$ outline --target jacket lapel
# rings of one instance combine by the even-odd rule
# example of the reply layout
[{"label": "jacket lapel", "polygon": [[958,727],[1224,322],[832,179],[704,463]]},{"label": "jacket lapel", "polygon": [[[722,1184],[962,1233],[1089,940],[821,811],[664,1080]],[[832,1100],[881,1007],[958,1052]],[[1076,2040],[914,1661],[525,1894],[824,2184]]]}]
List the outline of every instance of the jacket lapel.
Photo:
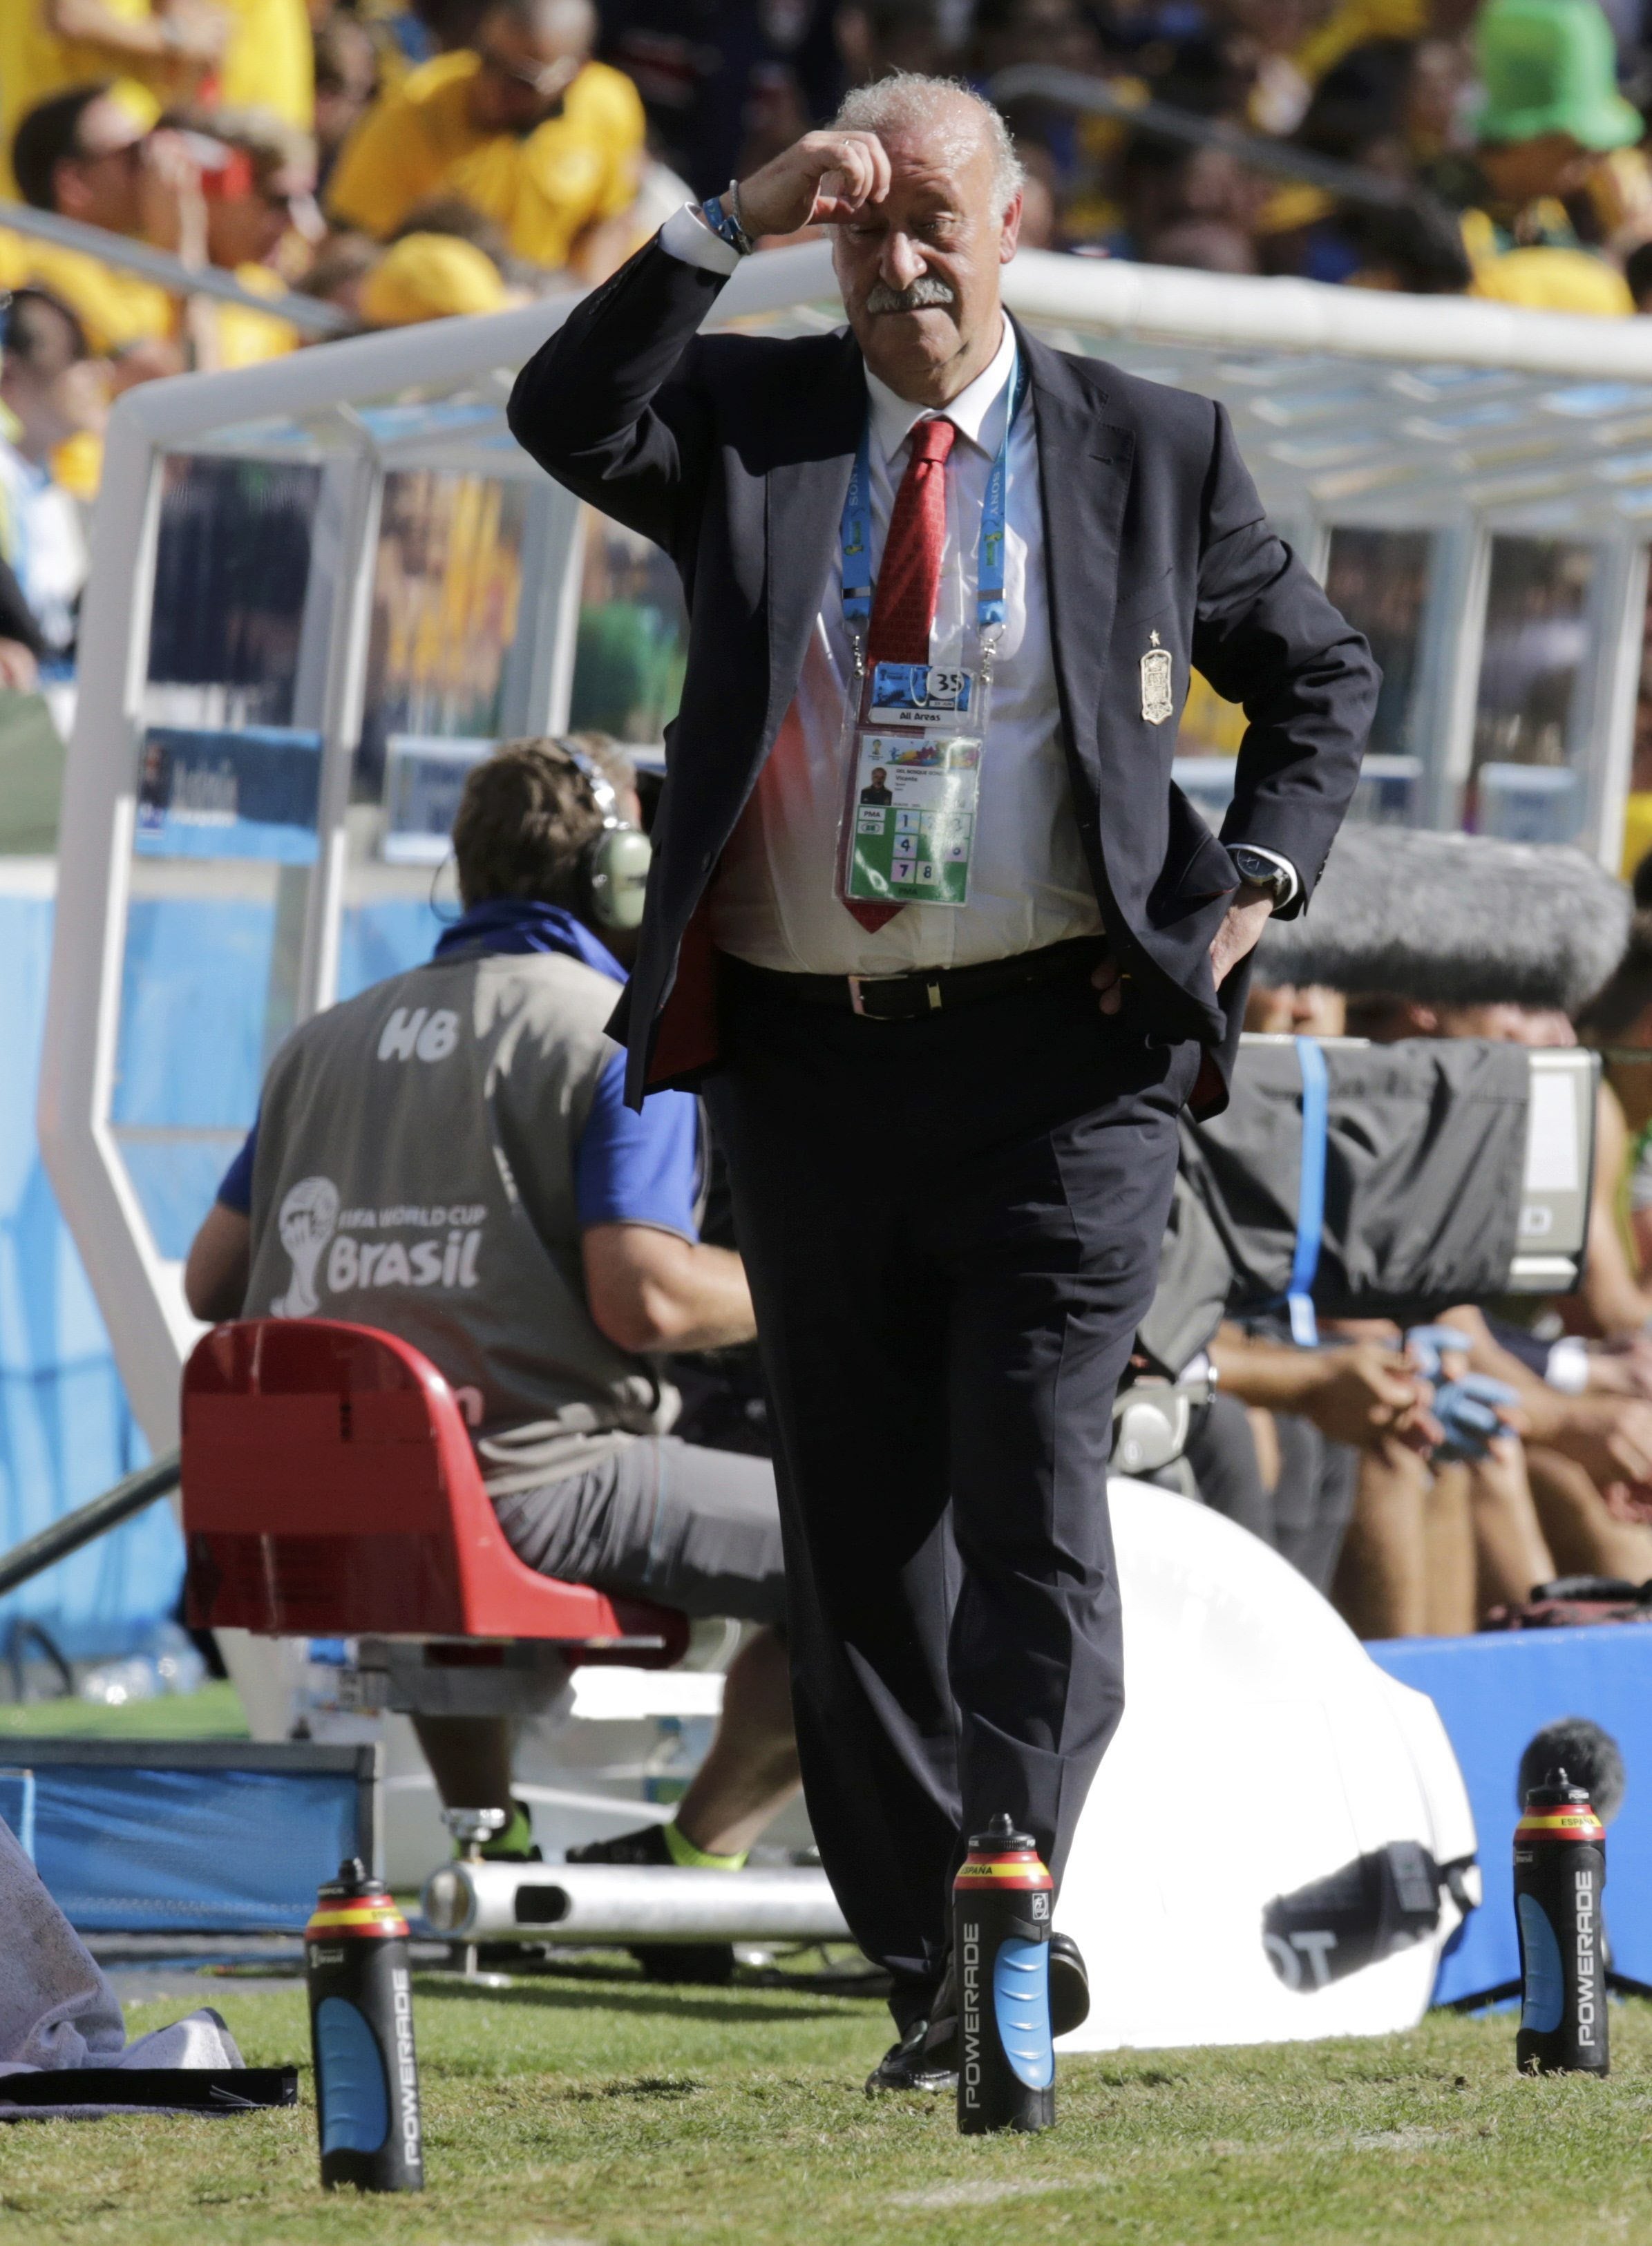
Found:
[{"label": "jacket lapel", "polygon": [[867,412],[866,382],[858,348],[846,332],[840,348],[808,398],[788,398],[784,405],[785,429],[800,432],[802,441],[770,464],[765,479],[769,691],[759,759],[766,755],[795,692],[809,638],[833,561],[844,499]]},{"label": "jacket lapel", "polygon": [[1134,439],[1132,431],[1099,418],[1097,397],[1061,357],[1016,324],[1018,341],[1028,363],[1037,435],[1048,598],[1059,694],[1073,755],[1093,804],[1100,793],[1099,709],[1118,589],[1121,527],[1131,480]]}]

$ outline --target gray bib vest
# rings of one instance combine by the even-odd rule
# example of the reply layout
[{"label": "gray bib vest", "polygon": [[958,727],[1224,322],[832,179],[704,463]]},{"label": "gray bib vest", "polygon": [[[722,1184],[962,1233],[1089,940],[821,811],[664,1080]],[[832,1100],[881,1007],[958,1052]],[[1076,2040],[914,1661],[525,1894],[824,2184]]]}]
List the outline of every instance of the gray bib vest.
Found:
[{"label": "gray bib vest", "polygon": [[263,1091],[253,1184],[251,1269],[245,1316],[323,1317],[385,1330],[422,1351],[458,1392],[491,1487],[514,1488],[580,1468],[629,1435],[663,1431],[678,1401],[646,1362],[618,1350],[595,1327],[586,1307],[574,1161],[599,1079],[615,1050],[604,1033],[615,986],[599,972],[562,954],[489,954],[438,960],[382,983],[303,1024],[275,1058]]}]

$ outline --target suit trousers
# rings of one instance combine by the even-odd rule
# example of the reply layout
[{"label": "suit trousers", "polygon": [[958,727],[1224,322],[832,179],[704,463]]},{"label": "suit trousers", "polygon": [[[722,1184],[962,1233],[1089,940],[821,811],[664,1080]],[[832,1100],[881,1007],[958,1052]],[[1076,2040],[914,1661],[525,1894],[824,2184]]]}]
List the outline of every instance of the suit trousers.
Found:
[{"label": "suit trousers", "polygon": [[897,2019],[917,2009],[939,1977],[948,1941],[951,1881],[968,1837],[1003,1811],[1034,1835],[1057,1880],[1086,1792],[1123,1708],[1119,1606],[1105,1492],[1114,1392],[1152,1294],[1177,1159],[1177,1115],[1197,1073],[1198,1046],[1152,1041],[1130,1013],[1102,1018],[1082,963],[1062,981],[908,1022],[876,1022],[724,977],[724,1063],[704,1087],[730,1167],[738,1238],[751,1278],[774,1418],[796,1718],[806,1798],[824,1864],[857,1941],[894,1977]]}]

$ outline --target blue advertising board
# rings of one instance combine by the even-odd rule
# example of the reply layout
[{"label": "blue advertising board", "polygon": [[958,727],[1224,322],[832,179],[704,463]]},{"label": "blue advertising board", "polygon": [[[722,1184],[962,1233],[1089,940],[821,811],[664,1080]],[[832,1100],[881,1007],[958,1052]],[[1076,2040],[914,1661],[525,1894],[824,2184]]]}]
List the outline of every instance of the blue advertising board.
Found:
[{"label": "blue advertising board", "polygon": [[[85,1932],[175,1934],[194,1932],[298,1933],[313,1909],[317,1887],[352,1855],[373,1863],[376,1846],[377,1748],[303,1742],[112,1740],[38,1736],[13,1743],[20,1776],[27,1778],[31,1851],[42,1880],[73,1925]],[[16,1793],[4,1808],[24,1814]]]},{"label": "blue advertising board", "polygon": [[307,866],[316,860],[323,739],[318,732],[286,727],[204,728],[152,725],[145,734],[139,778],[135,847],[139,855],[258,861]]}]

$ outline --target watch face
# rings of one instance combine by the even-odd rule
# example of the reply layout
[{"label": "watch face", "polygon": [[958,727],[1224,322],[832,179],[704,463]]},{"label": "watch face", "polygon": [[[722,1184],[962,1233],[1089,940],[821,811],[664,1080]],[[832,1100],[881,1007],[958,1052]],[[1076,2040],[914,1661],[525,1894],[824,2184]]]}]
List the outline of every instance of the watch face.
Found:
[{"label": "watch face", "polygon": [[1241,846],[1230,853],[1234,865],[1243,880],[1254,885],[1272,890],[1276,895],[1283,889],[1285,883],[1282,869],[1273,861]]}]

